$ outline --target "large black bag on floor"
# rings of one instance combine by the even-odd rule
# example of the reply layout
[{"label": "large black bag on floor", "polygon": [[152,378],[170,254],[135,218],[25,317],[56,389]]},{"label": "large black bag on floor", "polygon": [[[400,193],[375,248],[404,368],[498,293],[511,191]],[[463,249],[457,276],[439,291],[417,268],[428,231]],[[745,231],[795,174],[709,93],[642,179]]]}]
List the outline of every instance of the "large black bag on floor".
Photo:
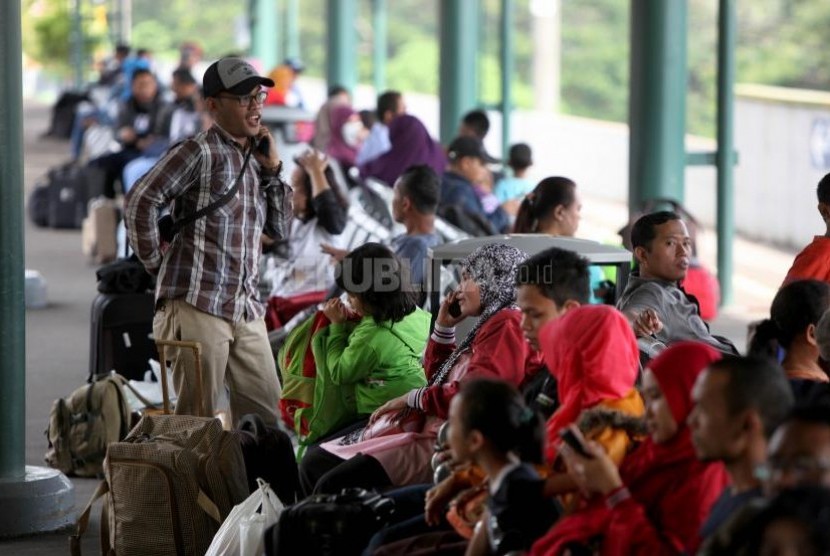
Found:
[{"label": "large black bag on floor", "polygon": [[50,188],[48,182],[42,181],[37,183],[31,192],[28,200],[27,209],[30,220],[38,227],[46,227],[49,223],[49,214]]},{"label": "large black bag on floor", "polygon": [[87,195],[85,174],[82,166],[71,163],[49,169],[48,176],[49,197],[48,214],[48,226],[52,228],[73,229],[80,229],[83,220],[86,215]]},{"label": "large black bag on floor", "polygon": [[250,493],[258,489],[257,478],[261,478],[270,485],[282,503],[286,506],[294,504],[300,489],[297,464],[291,440],[288,435],[276,427],[267,426],[258,414],[247,414],[240,419],[233,434],[239,441],[243,454]]},{"label": "large black bag on floor", "polygon": [[93,380],[95,376],[114,370],[128,379],[143,380],[145,371],[149,369],[148,358],[158,359],[155,343],[151,337],[154,311],[154,293],[135,293],[133,294],[99,294],[93,301],[91,312],[90,351],[90,362],[89,381]]},{"label": "large black bag on floor", "polygon": [[277,555],[300,554],[307,556],[347,556],[360,554],[368,543],[370,538],[387,523],[394,510],[394,501],[377,493],[357,488],[345,489],[338,495],[320,494],[311,496],[296,505],[285,508],[280,517],[279,522],[265,532],[265,552],[267,556]]},{"label": "large black bag on floor", "polygon": [[[47,191],[46,225],[53,228],[74,229],[80,229],[84,218],[86,217],[89,200],[103,194],[106,175],[102,169],[91,166],[82,166],[73,162],[69,162],[50,169],[42,183]],[[31,217],[38,223],[34,215]]]}]

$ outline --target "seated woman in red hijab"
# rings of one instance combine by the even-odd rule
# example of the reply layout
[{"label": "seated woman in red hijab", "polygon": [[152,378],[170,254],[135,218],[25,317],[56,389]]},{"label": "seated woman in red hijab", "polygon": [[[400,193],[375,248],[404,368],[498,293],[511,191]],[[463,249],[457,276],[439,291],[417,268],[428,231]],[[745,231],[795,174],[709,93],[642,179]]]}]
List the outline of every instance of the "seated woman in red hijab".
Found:
[{"label": "seated woman in red hijab", "polygon": [[686,420],[692,408],[690,392],[697,376],[706,366],[722,357],[714,348],[696,342],[681,342],[671,346],[650,362],[643,376],[643,390],[646,403],[646,422],[650,436],[624,460],[619,470],[597,443],[588,441],[585,446],[591,457],[581,456],[564,443],[559,449],[568,464],[569,473],[585,493],[592,497],[579,511],[561,520],[532,547],[532,555],[587,554],[652,556],[695,552],[700,540],[698,532],[712,505],[727,484],[727,476],[721,462],[701,462],[696,458]]},{"label": "seated woman in red hijab", "polygon": [[548,496],[559,496],[567,514],[574,510],[580,499],[576,494],[577,486],[566,470],[557,452],[560,441],[559,430],[575,423],[587,437],[597,442],[616,464],[620,464],[631,447],[632,440],[641,435],[639,419],[644,413],[642,398],[634,387],[639,367],[639,352],[632,328],[622,313],[609,305],[585,305],[570,310],[563,316],[545,325],[539,333],[540,344],[546,366],[557,382],[557,394],[560,405],[547,421],[547,460],[551,467],[551,472],[546,481],[545,491]]}]

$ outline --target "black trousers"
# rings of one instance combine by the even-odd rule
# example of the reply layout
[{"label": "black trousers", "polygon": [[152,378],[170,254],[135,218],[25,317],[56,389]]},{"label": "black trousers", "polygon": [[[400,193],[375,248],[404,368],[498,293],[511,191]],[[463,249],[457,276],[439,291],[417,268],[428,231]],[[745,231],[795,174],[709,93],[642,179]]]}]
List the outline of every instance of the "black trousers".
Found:
[{"label": "black trousers", "polygon": [[299,472],[301,486],[305,495],[322,493],[335,494],[346,488],[360,487],[360,488],[380,490],[390,487],[392,483],[380,462],[371,456],[363,454],[358,455],[346,460],[335,455],[318,446],[314,446],[307,451],[300,465]]},{"label": "black trousers", "polygon": [[128,163],[142,155],[141,151],[133,147],[125,147],[123,150],[102,156],[90,161],[89,164],[103,169],[105,173],[104,190],[104,196],[111,198],[116,197],[116,183],[120,183],[123,170]]}]

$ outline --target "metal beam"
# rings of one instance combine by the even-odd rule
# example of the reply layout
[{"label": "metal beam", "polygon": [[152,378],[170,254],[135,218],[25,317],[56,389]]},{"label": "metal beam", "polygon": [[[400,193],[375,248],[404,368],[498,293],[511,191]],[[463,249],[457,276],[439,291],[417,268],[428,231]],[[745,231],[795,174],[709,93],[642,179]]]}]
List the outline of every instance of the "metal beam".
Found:
[{"label": "metal beam", "polygon": [[511,137],[510,127],[513,105],[512,92],[514,37],[513,29],[514,25],[513,11],[515,6],[514,0],[502,0],[501,7],[501,103],[502,125],[502,159],[507,160]]},{"label": "metal beam", "polygon": [[721,293],[721,305],[729,305],[733,299],[732,277],[733,273],[733,240],[735,228],[734,215],[733,151],[734,147],[734,96],[736,25],[736,0],[719,0],[718,32],[717,118],[717,255],[718,277]]},{"label": "metal beam", "polygon": [[629,154],[629,213],[634,214],[645,200],[657,198],[670,198],[684,202],[685,136],[685,101],[687,85],[687,63],[686,48],[687,26],[687,0],[631,0],[631,60],[629,106],[630,141]]},{"label": "metal beam", "polygon": [[477,64],[477,33],[479,6],[479,0],[440,0],[439,5],[440,49],[440,79],[439,86],[440,108],[440,131],[441,141],[445,144],[452,140],[457,130],[459,121],[463,114],[475,106],[477,98],[478,71]]},{"label": "metal beam", "polygon": [[3,425],[0,437],[0,503],[4,516],[0,523],[0,538],[48,531],[67,526],[72,519],[74,492],[71,482],[57,470],[25,465],[25,375],[25,323],[23,205],[22,48],[21,35],[21,2],[17,0],[0,0],[0,90],[0,216],[0,344],[0,421]]},{"label": "metal beam", "polygon": [[357,10],[356,0],[327,0],[327,37],[326,76],[328,86],[341,85],[352,92],[357,83],[357,67],[356,36],[355,25]]},{"label": "metal beam", "polygon": [[3,431],[0,435],[0,478],[22,477],[25,469],[25,329],[24,278],[23,197],[22,72],[20,2],[16,0],[3,0],[3,14],[0,37],[0,160],[0,246],[0,337],[0,420],[3,424]]},{"label": "metal beam", "polygon": [[382,93],[386,88],[387,39],[387,21],[388,9],[386,0],[372,0],[373,53],[373,75],[374,87],[377,94]]},{"label": "metal beam", "polygon": [[82,0],[73,0],[72,28],[72,36],[71,40],[72,48],[72,60],[74,83],[75,90],[82,90],[84,83],[84,59],[84,40],[83,23],[81,9]]},{"label": "metal beam", "polygon": [[279,63],[280,57],[278,36],[279,34],[277,0],[252,0],[251,29],[251,55],[262,63],[262,72],[268,73]]},{"label": "metal beam", "polygon": [[299,0],[287,0],[285,12],[286,57],[300,59],[299,17]]}]

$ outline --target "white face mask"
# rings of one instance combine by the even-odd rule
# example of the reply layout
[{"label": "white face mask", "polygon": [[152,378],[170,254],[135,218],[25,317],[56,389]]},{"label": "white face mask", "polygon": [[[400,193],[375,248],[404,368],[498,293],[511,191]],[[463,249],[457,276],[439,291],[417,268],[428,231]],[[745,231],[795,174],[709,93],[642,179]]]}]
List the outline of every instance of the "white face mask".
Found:
[{"label": "white face mask", "polygon": [[347,122],[343,125],[341,133],[345,143],[351,147],[357,147],[360,143],[363,130],[363,126],[362,122],[356,120]]}]

